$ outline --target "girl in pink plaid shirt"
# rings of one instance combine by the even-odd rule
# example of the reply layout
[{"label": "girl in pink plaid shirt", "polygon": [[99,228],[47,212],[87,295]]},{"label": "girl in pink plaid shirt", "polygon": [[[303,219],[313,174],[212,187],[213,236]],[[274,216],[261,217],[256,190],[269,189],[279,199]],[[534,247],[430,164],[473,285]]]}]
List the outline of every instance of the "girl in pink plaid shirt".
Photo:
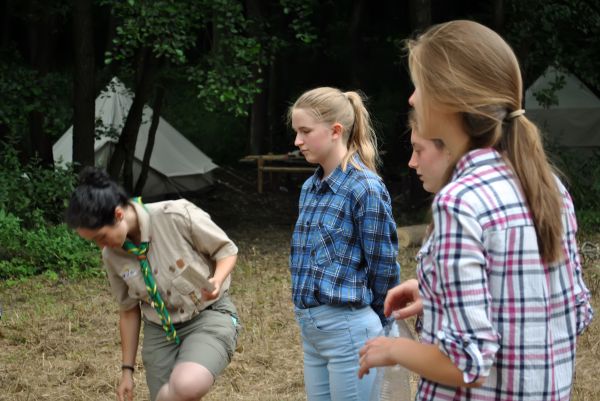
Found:
[{"label": "girl in pink plaid shirt", "polygon": [[[405,339],[376,338],[361,348],[360,377],[372,367],[399,364],[421,375],[417,400],[536,401],[570,399],[577,337],[590,323],[593,313],[589,303],[590,295],[583,281],[575,236],[577,225],[571,198],[547,161],[536,126],[526,118],[522,109],[522,82],[518,63],[510,46],[492,30],[472,21],[452,21],[431,28],[408,45],[410,72],[416,89],[408,101],[413,107],[420,137],[443,141],[454,168],[449,183],[438,191],[432,205],[433,229],[418,255],[417,280],[410,280],[389,291],[385,304],[385,314],[403,318],[419,314],[422,320],[421,343]],[[423,161],[425,167],[434,161]]]}]

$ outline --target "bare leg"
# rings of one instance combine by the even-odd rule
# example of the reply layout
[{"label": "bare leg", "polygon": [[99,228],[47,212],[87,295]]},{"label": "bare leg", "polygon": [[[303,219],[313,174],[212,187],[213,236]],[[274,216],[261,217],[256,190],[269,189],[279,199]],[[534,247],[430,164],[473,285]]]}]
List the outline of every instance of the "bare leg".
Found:
[{"label": "bare leg", "polygon": [[207,394],[214,381],[212,373],[206,368],[199,364],[191,362],[184,362],[176,365],[169,378],[169,382],[162,386],[157,396],[157,401],[197,401]]}]

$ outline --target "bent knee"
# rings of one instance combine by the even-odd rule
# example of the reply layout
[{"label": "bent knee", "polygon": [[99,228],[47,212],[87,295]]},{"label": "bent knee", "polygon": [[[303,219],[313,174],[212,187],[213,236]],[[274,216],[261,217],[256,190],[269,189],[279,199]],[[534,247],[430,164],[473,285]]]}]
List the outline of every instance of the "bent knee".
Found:
[{"label": "bent knee", "polygon": [[170,390],[175,394],[177,400],[184,401],[195,401],[201,398],[208,393],[214,381],[214,378],[211,372],[203,366],[195,363],[183,363],[176,366],[169,381]]}]

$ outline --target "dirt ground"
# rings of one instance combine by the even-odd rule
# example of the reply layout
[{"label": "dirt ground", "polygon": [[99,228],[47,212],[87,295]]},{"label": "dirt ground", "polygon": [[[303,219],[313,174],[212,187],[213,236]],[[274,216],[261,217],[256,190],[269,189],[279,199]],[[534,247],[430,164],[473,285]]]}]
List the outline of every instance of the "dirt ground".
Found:
[{"label": "dirt ground", "polygon": [[[297,212],[298,179],[281,180],[275,184],[267,183],[267,191],[261,196],[257,195],[252,176],[237,172],[233,175],[225,171],[217,175],[218,182],[214,189],[194,199],[232,238],[240,248],[239,262],[234,273],[231,294],[239,310],[243,326],[238,349],[231,364],[217,382],[206,400],[289,401],[305,400],[302,375],[302,354],[298,332],[293,315],[288,267],[289,240]],[[117,325],[118,309],[111,297],[105,277],[75,281],[59,279],[54,281],[39,277],[13,285],[0,284],[0,304],[5,310],[0,325],[0,401],[69,400],[114,400],[120,369],[120,348]],[[597,373],[600,367],[600,325],[598,317],[592,326],[580,340],[577,358],[577,369],[573,401],[597,400],[600,389]],[[594,297],[595,310],[600,310],[600,261],[591,257],[585,264]],[[135,375],[137,401],[148,401],[143,368],[139,355]],[[402,251],[400,257],[404,279],[414,276],[414,247]],[[598,243],[600,234],[589,239]]]}]

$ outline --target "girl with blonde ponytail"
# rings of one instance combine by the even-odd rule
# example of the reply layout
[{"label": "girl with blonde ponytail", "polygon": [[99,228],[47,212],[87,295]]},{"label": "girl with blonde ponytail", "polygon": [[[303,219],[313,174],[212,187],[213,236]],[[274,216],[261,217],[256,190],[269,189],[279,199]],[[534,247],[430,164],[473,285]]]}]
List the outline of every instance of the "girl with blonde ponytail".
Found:
[{"label": "girl with blonde ponytail", "polygon": [[380,332],[384,320],[383,305],[387,291],[399,282],[400,267],[396,261],[398,245],[395,222],[392,213],[390,196],[382,180],[377,174],[378,157],[376,137],[361,95],[356,92],[342,92],[336,88],[322,87],[307,91],[290,107],[288,117],[296,134],[295,143],[308,162],[319,165],[314,174],[303,185],[299,202],[299,216],[292,236],[290,263],[292,282],[292,294],[303,341],[305,387],[309,401],[350,400],[368,400],[374,377],[358,380],[358,351],[368,338],[375,336]]},{"label": "girl with blonde ponytail", "polygon": [[420,136],[445,142],[455,166],[450,182],[436,194],[432,205],[433,230],[418,255],[417,280],[410,280],[390,291],[385,302],[385,312],[403,318],[417,314],[422,322],[421,343],[375,339],[361,350],[361,376],[374,366],[399,363],[421,375],[417,400],[520,400],[524,401],[569,400],[571,390],[577,337],[589,324],[594,314],[590,306],[590,294],[584,283],[575,239],[577,227],[572,200],[547,160],[538,130],[522,109],[522,81],[517,59],[509,45],[491,29],[472,21],[451,21],[431,28],[416,39],[408,42],[409,66],[415,90],[408,102],[413,106]]}]

